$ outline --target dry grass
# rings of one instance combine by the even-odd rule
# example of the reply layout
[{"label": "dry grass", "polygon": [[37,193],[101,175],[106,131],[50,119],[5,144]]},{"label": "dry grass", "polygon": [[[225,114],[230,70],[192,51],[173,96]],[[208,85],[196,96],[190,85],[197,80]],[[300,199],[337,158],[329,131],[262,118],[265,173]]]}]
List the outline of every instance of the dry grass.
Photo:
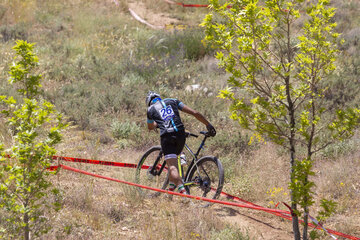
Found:
[{"label": "dry grass", "polygon": [[[175,197],[173,202],[163,195],[155,199],[147,199],[140,195],[137,188],[64,170],[62,170],[54,178],[54,184],[61,189],[63,208],[53,222],[54,229],[44,238],[49,239],[207,239],[212,229],[219,229],[225,225],[217,220],[211,210],[193,207],[182,203],[179,198]],[[115,150],[112,146],[102,145],[95,147],[96,137],[92,137],[81,131],[71,130],[65,134],[66,138],[63,144],[59,155],[133,163],[138,161],[142,152],[120,150]],[[131,169],[67,162],[64,164],[98,174],[106,176],[133,182],[135,171]],[[72,146],[72,148],[65,147]]]},{"label": "dry grass", "polygon": [[[336,155],[337,159],[317,159],[314,168],[316,175],[314,181],[316,185],[315,205],[311,210],[310,214],[315,217],[320,209],[319,207],[320,199],[334,200],[338,205],[335,214],[324,223],[326,227],[345,233],[356,236],[360,236],[360,210],[360,186],[359,182],[360,162],[360,158],[358,146],[354,146],[355,151],[349,154],[344,153]],[[237,161],[239,168],[234,174],[238,177],[230,180],[225,186],[225,190],[262,206],[275,207],[276,203],[280,203],[279,208],[288,210],[281,202],[290,203],[289,191],[287,188],[289,176],[289,161],[286,154],[283,153],[279,147],[271,143],[267,143],[249,155],[241,155]],[[358,136],[356,134],[354,142],[356,142]],[[259,212],[259,217],[263,214]]]},{"label": "dry grass", "polygon": [[[270,190],[275,188],[277,189],[281,188],[287,190],[287,182],[289,178],[290,166],[289,162],[285,156],[279,153],[279,147],[269,142],[268,142],[257,150],[254,153],[247,161],[245,164],[247,173],[253,180],[252,184],[254,187],[252,190],[253,197],[252,198],[257,200],[262,199],[262,203],[266,202],[271,201],[270,195],[266,193]],[[280,201],[290,201],[286,197],[278,199]]]},{"label": "dry grass", "polygon": [[[53,223],[54,229],[46,237],[46,239],[125,239],[208,239],[211,230],[221,228],[224,224],[217,220],[211,209],[196,208],[181,202],[176,196],[172,202],[163,195],[155,199],[145,199],[140,196],[136,188],[112,182],[62,170],[55,184],[62,190],[63,196],[63,208]],[[92,172],[121,179],[132,178],[133,170],[119,169],[109,167],[89,166],[78,164],[71,164]],[[194,235],[202,237],[193,238]]]},{"label": "dry grass", "polygon": [[[279,148],[275,145],[269,142],[268,142],[250,154],[248,153],[240,155],[235,166],[239,166],[233,174],[231,181],[225,186],[225,190],[241,197],[247,200],[252,201],[260,205],[273,207],[278,202],[284,201],[289,202],[287,183],[289,176],[289,165],[287,159],[279,153]],[[275,195],[270,193],[273,192],[276,189]]]},{"label": "dry grass", "polygon": [[[198,208],[196,204],[183,204],[177,196],[172,202],[164,195],[154,199],[145,198],[138,193],[137,188],[62,170],[56,178],[55,184],[62,189],[64,207],[54,222],[54,228],[50,234],[46,236],[50,239],[60,238],[65,239],[114,239],[114,236],[119,239],[210,239],[213,234],[221,232],[226,228],[226,220],[222,219],[220,214],[212,208]],[[246,183],[249,191],[235,193],[239,186],[229,184],[226,190],[231,192],[243,198],[264,206],[274,207],[275,202],[289,202],[287,190],[288,166],[287,160],[279,151],[275,145],[268,143],[255,150],[250,156],[237,160],[241,166],[238,173],[246,174]],[[359,187],[356,180],[356,174],[359,170],[359,156],[357,152],[354,155],[341,158],[337,161],[319,161],[316,168],[320,175],[316,180],[318,196],[317,198],[328,197],[335,199],[339,202],[339,211],[325,223],[327,227],[355,235],[359,233],[358,222],[360,215],[351,209],[359,209]],[[114,146],[100,144],[95,148],[96,137],[81,131],[72,130],[65,135],[68,137],[62,146],[61,155],[116,161],[136,163],[143,151],[125,150],[116,150]],[[65,163],[98,174],[125,180],[133,181],[134,169],[130,169],[75,163]],[[281,220],[261,212],[254,212],[255,216],[262,218],[273,218],[275,222]],[[290,228],[289,222],[283,222],[285,228]],[[67,146],[72,146],[72,148],[63,148]],[[262,234],[260,230],[257,234]]]},{"label": "dry grass", "polygon": [[[34,16],[33,11],[36,7],[36,1],[31,1],[11,0],[13,1],[9,1],[9,3],[4,6],[3,7],[2,11],[3,13],[4,14],[0,15],[1,19],[0,20],[11,24],[22,22],[30,22],[34,20]],[[2,5],[1,3],[0,6]]]},{"label": "dry grass", "polygon": [[11,135],[9,132],[8,126],[4,123],[3,119],[0,119],[0,143],[4,144],[4,148],[6,148],[10,147],[12,142],[13,142]]},{"label": "dry grass", "polygon": [[[111,81],[101,93],[107,93],[110,87],[122,86],[111,98],[122,93],[123,88],[128,99],[135,101],[147,89],[157,84],[140,79],[139,75],[123,77],[117,69],[101,72],[102,68],[109,66],[119,66],[122,57],[133,56],[139,39],[148,39],[158,34],[136,23],[127,12],[130,1],[118,0],[118,6],[112,1],[91,0],[61,1],[50,0],[26,1],[17,0],[13,3],[30,4],[36,3],[47,9],[39,17],[45,23],[39,27],[32,27],[31,41],[36,40],[40,49],[41,64],[45,73],[52,72],[52,76],[43,83],[48,91],[55,91],[62,88],[65,84],[82,87],[76,83],[83,81],[96,90],[97,85],[91,85],[93,80],[76,74],[80,71],[90,74],[102,73],[96,76],[98,81],[105,82],[108,77]],[[55,228],[42,239],[210,239],[214,236],[225,236],[230,231],[226,224],[229,220],[220,215],[212,208],[204,209],[188,204],[183,204],[176,196],[172,202],[164,196],[154,199],[146,199],[139,195],[137,188],[62,170],[54,179],[54,184],[59,187],[62,193],[63,208],[51,223]],[[162,92],[174,94],[216,122],[220,138],[222,132],[227,132],[219,144],[229,143],[229,152],[220,151],[221,145],[217,145],[214,154],[220,154],[220,160],[228,161],[225,191],[261,205],[272,207],[279,201],[289,202],[287,186],[289,175],[288,157],[280,152],[275,145],[268,143],[251,152],[239,153],[232,142],[238,140],[232,135],[237,125],[228,123],[226,106],[220,100],[208,97],[201,91],[190,94],[184,91],[185,85],[198,83],[213,89],[213,94],[217,95],[217,89],[225,87],[226,75],[222,72],[217,72],[213,58],[209,58],[173,69],[159,81],[172,80],[183,85],[178,89],[169,87]],[[64,134],[64,142],[58,146],[58,155],[121,162],[137,163],[145,149],[136,145],[146,146],[158,144],[158,136],[145,130],[145,114],[142,106],[135,109],[121,109],[109,116],[110,109],[95,115],[85,115],[93,122],[98,121],[101,128],[81,131],[77,127],[71,128]],[[315,180],[317,187],[317,200],[323,197],[336,199],[339,205],[338,212],[326,222],[326,226],[354,235],[360,235],[359,223],[360,217],[359,152],[350,155],[344,154],[337,155],[336,160],[321,160],[314,166],[318,174]],[[166,13],[183,24],[196,26],[207,13],[207,9],[195,9],[172,6],[158,0],[139,0],[151,11],[157,14]],[[138,142],[123,149],[119,148],[117,140],[110,137],[110,123],[115,119],[121,121],[129,120],[138,123],[143,131]],[[65,164],[114,178],[132,181],[135,173],[133,169],[74,163]],[[22,12],[18,10],[12,15],[4,14],[2,20],[11,25],[18,19],[33,22],[35,11]],[[9,51],[12,41],[1,45],[0,61],[10,62],[13,53]],[[184,117],[186,125],[195,132],[203,127],[191,118]],[[0,122],[0,132],[3,140],[8,143],[11,139]],[[268,213],[255,212],[253,218],[268,218]],[[259,228],[255,234],[250,234],[256,239],[260,238],[263,229]],[[88,62],[86,70],[75,67],[82,62]],[[5,79],[6,66],[1,65],[1,77]],[[55,67],[60,67],[58,76],[53,72]],[[84,109],[73,107],[80,115]],[[57,102],[60,106],[71,99]],[[74,92],[77,96],[87,88]],[[161,88],[170,84],[161,81]],[[286,229],[291,229],[291,225],[286,222]],[[97,66],[103,59],[109,61]],[[208,147],[204,153],[212,154]],[[237,222],[234,228],[238,228],[242,224]],[[281,221],[275,217],[270,219],[274,221]],[[147,64],[137,66],[139,70]],[[194,144],[198,144],[198,140],[193,139]],[[238,211],[236,217],[242,219]],[[195,3],[207,3],[203,0]],[[195,1],[186,0],[187,4]],[[89,63],[96,60],[96,64]],[[67,70],[74,70],[67,74]]]},{"label": "dry grass", "polygon": [[335,160],[321,160],[316,167],[318,175],[315,181],[317,186],[318,198],[332,199],[338,204],[336,212],[327,222],[328,226],[343,232],[356,236],[360,236],[360,224],[359,226],[360,218],[360,184],[359,180],[360,164],[360,152],[358,151],[350,155],[342,156]]}]

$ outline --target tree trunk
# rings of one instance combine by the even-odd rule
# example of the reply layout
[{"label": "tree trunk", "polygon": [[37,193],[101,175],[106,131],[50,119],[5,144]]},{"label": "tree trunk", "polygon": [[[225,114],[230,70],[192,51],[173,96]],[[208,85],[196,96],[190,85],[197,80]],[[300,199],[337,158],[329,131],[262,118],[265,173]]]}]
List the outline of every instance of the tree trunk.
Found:
[{"label": "tree trunk", "polygon": [[307,239],[308,235],[308,218],[309,212],[308,207],[305,207],[304,212],[305,210],[304,215],[304,220],[303,218],[304,222],[303,235],[303,240],[307,240],[308,238]]},{"label": "tree trunk", "polygon": [[[290,173],[290,182],[293,183],[294,181],[294,175],[293,177],[295,166],[295,158],[296,160],[295,151],[295,125],[296,127],[295,120],[295,111],[293,102],[291,98],[290,82],[290,78],[289,76],[285,78],[286,90],[287,101],[289,106],[288,105],[288,110],[290,122],[290,136],[289,140],[290,150],[290,168],[291,166]],[[301,240],[301,234],[300,234],[298,217],[296,214],[297,206],[296,201],[293,190],[292,189],[290,193],[291,197],[292,221],[294,235],[294,239],[297,240]],[[289,62],[291,62],[291,59],[289,54]]]},{"label": "tree trunk", "polygon": [[[294,212],[292,212],[292,221],[294,236],[294,240],[301,240],[301,236],[299,228],[299,224],[298,217]],[[290,178],[292,182],[293,180],[293,175],[295,164],[295,148],[293,145],[291,148],[291,169]],[[297,210],[297,205],[295,202],[294,193],[293,195],[293,190],[291,190],[291,203],[292,201],[291,207],[292,211],[295,211]]]},{"label": "tree trunk", "polygon": [[29,221],[29,217],[27,212],[25,212],[24,215],[24,220],[23,218],[25,226],[24,229],[24,239],[26,240],[30,240],[30,236]]},{"label": "tree trunk", "polygon": [[[303,219],[304,221],[303,236],[303,240],[307,240],[308,238],[308,226],[309,210],[309,204],[308,202],[309,200],[307,196],[305,196],[304,200],[306,204],[306,206],[304,208],[304,215]],[[308,184],[308,176],[306,176],[305,180],[304,185]],[[309,159],[311,156],[310,154],[310,156]]]}]

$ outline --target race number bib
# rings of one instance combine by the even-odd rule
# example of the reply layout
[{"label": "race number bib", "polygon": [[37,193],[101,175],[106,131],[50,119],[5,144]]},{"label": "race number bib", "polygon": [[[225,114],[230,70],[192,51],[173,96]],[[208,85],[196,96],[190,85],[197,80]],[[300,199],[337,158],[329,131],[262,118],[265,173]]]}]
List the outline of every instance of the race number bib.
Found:
[{"label": "race number bib", "polygon": [[175,116],[174,112],[171,106],[169,105],[167,106],[165,107],[167,108],[164,108],[160,109],[160,114],[161,118],[165,121],[167,121],[171,119]]}]

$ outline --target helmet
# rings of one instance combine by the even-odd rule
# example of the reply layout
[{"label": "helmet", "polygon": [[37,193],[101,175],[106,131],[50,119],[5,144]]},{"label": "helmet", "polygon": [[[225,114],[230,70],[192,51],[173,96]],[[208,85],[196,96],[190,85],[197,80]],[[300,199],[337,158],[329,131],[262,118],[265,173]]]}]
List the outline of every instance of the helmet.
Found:
[{"label": "helmet", "polygon": [[146,105],[149,106],[151,105],[152,100],[156,98],[160,98],[160,95],[154,92],[150,91],[149,91],[147,96],[146,99]]}]

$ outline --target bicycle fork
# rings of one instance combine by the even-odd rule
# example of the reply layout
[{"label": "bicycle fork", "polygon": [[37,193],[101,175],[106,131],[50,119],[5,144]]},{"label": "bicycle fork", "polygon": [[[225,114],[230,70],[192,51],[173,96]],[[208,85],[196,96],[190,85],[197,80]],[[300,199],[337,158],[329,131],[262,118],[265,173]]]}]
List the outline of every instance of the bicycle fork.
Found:
[{"label": "bicycle fork", "polygon": [[[166,162],[164,161],[161,166],[160,169],[158,164],[161,158],[162,154],[162,152],[160,152],[155,161],[153,165],[149,167],[149,168],[147,172],[147,173],[153,175],[151,176],[156,176],[161,174],[164,168],[165,168]],[[160,170],[156,170],[158,169],[159,169]]]}]

